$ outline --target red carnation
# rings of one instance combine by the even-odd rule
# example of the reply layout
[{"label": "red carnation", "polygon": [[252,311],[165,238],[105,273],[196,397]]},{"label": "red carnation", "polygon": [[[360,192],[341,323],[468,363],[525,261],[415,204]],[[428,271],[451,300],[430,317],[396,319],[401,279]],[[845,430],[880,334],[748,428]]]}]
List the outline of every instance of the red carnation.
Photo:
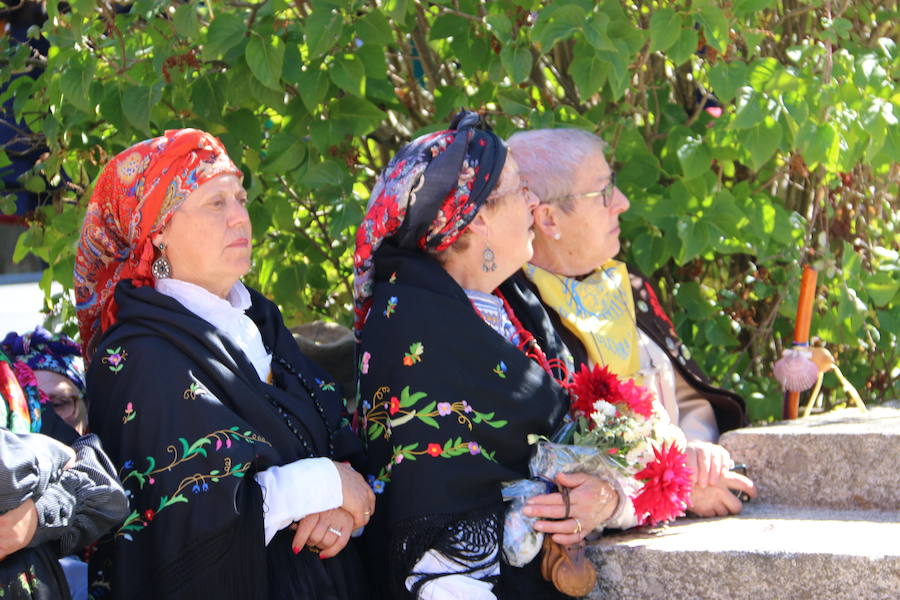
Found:
[{"label": "red carnation", "polygon": [[691,478],[691,469],[686,466],[684,453],[676,446],[663,444],[661,449],[654,448],[655,460],[647,464],[646,468],[634,475],[636,479],[645,482],[639,494],[632,499],[635,512],[641,525],[649,523],[654,526],[663,521],[669,521],[684,514],[684,510],[690,505],[689,498],[692,487]]},{"label": "red carnation", "polygon": [[595,365],[593,369],[589,369],[586,365],[582,364],[579,370],[574,377],[571,389],[573,399],[570,409],[574,416],[581,416],[588,417],[594,411],[593,406],[598,400],[604,400],[613,404],[619,399],[621,384],[617,377],[606,367]]},{"label": "red carnation", "polygon": [[648,419],[651,418],[653,411],[653,397],[647,388],[637,385],[632,378],[627,381],[620,384],[621,402],[627,405],[631,411]]}]

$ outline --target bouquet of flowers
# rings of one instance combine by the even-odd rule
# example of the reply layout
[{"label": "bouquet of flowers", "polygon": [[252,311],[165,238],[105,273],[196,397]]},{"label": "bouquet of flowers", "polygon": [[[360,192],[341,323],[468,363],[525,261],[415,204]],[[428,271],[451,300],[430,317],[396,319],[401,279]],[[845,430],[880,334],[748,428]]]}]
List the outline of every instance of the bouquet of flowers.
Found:
[{"label": "bouquet of flowers", "polygon": [[[614,522],[625,510],[634,514],[638,525],[656,525],[683,515],[688,505],[692,486],[690,469],[686,465],[681,431],[670,423],[665,410],[648,389],[637,384],[631,379],[623,382],[606,368],[597,366],[592,369],[582,366],[570,386],[572,418],[561,434],[554,436],[554,441],[537,440],[537,449],[529,465],[530,474],[543,485],[532,485],[525,481],[512,482],[503,489],[504,499],[512,502],[506,516],[503,552],[508,563],[515,566],[527,564],[540,551],[543,535],[530,528],[536,519],[523,516],[520,511],[528,498],[548,491],[546,482],[553,482],[559,473],[588,472],[609,482],[627,501],[620,504],[610,521]],[[570,440],[574,444],[558,443]]]}]

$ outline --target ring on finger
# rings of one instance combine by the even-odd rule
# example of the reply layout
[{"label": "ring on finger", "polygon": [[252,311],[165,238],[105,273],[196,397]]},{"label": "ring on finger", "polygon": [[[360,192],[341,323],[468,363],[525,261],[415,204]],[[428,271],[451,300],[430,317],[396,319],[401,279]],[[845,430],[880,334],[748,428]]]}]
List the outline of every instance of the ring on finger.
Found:
[{"label": "ring on finger", "polygon": [[582,525],[579,519],[578,518],[574,518],[574,519],[576,526],[574,532],[573,530],[573,534],[580,534],[582,531]]},{"label": "ring on finger", "polygon": [[309,551],[315,553],[320,553],[321,551],[322,550],[318,547],[314,545],[307,546]]},{"label": "ring on finger", "polygon": [[332,527],[328,527],[328,531],[339,537],[343,536],[342,535],[342,531],[338,529]]}]

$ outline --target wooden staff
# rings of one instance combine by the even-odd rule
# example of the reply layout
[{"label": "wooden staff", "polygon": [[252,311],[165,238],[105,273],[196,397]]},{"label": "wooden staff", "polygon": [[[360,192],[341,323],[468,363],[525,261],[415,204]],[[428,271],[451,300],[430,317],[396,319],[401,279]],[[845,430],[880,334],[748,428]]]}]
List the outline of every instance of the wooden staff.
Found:
[{"label": "wooden staff", "polygon": [[[817,277],[817,271],[805,264],[802,274],[795,327],[793,344],[795,348],[808,346],[809,336]],[[799,400],[800,392],[787,392],[782,416],[787,419],[797,419],[799,411]]]}]

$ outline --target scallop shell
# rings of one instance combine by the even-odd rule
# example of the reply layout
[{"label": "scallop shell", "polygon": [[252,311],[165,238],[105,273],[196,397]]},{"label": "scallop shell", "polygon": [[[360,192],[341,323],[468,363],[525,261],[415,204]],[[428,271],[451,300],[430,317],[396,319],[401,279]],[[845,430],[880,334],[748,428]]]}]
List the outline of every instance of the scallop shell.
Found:
[{"label": "scallop shell", "polygon": [[817,379],[819,371],[817,366],[811,359],[811,352],[804,350],[791,349],[783,351],[783,356],[774,364],[774,376],[784,390],[791,392],[802,392],[812,387]]}]

